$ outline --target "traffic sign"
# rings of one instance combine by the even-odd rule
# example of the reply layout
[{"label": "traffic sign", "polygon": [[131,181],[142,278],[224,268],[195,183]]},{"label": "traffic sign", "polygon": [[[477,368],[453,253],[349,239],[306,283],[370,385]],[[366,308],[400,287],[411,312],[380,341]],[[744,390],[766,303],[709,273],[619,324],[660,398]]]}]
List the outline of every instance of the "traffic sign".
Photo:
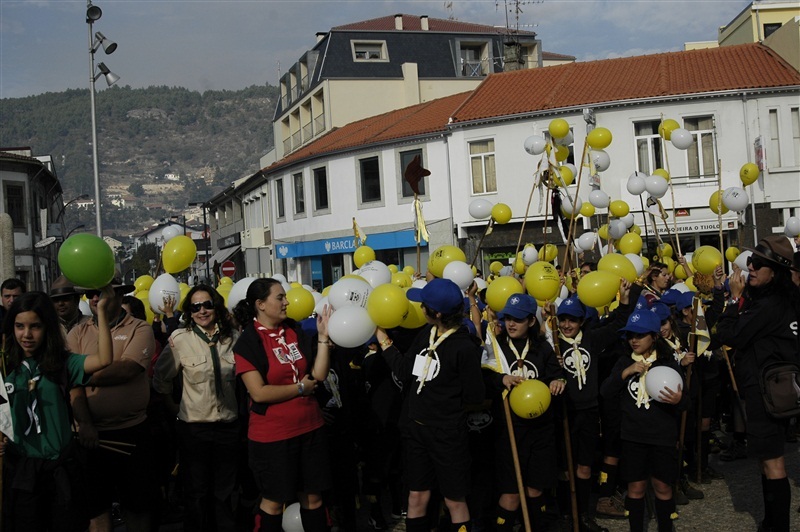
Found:
[{"label": "traffic sign", "polygon": [[222,263],[221,268],[221,272],[223,276],[232,277],[235,275],[236,269],[235,262],[228,260]]}]

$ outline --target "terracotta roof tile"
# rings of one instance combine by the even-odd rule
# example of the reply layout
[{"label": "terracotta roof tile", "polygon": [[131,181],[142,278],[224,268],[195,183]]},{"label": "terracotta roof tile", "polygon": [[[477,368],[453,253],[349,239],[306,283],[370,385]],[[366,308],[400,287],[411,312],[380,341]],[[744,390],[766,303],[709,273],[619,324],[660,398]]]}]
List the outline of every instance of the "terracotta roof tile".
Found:
[{"label": "terracotta roof tile", "polygon": [[[429,32],[475,33],[507,33],[506,28],[464,22],[456,20],[432,18],[428,17]],[[334,27],[331,30],[389,31],[395,31],[395,16],[392,15],[348,24]],[[420,20],[420,16],[402,14],[403,24],[403,31],[422,31]],[[517,31],[521,35],[535,35],[535,32]]]},{"label": "terracotta roof tile", "polygon": [[470,93],[464,92],[357,121],[332,130],[316,140],[292,153],[263,170],[269,172],[301,160],[341,150],[374,144],[392,140],[446,131],[450,115],[467,97]]},{"label": "terracotta roof tile", "polygon": [[769,48],[757,43],[741,45],[576,63],[490,75],[455,113],[452,118],[455,123],[553,109],[633,99],[664,97],[720,91],[791,86],[800,85],[800,73]]},{"label": "terracotta roof tile", "polygon": [[542,60],[566,60],[575,61],[577,57],[570,55],[562,54],[551,52],[546,51],[542,51]]}]

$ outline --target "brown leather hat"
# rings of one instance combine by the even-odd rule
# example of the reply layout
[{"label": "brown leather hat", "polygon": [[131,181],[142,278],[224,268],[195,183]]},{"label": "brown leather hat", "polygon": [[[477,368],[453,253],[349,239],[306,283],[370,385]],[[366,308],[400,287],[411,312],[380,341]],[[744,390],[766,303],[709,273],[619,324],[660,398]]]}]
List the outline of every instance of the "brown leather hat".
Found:
[{"label": "brown leather hat", "polygon": [[61,275],[52,284],[48,295],[53,299],[68,297],[79,296],[83,294],[83,291],[77,290],[74,284],[68,280],[65,276]]},{"label": "brown leather hat", "polygon": [[792,245],[787,237],[779,235],[773,235],[761,239],[755,248],[749,248],[753,254],[765,259],[778,266],[786,268],[793,268],[793,260],[794,250]]}]

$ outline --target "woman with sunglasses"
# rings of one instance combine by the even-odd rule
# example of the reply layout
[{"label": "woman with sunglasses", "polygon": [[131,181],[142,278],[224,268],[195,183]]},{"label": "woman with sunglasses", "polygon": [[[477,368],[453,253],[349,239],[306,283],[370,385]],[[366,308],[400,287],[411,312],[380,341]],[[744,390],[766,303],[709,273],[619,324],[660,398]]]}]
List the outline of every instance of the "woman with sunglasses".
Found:
[{"label": "woman with sunglasses", "polygon": [[760,240],[747,262],[749,276],[745,282],[739,268],[735,265],[730,280],[731,299],[718,319],[716,333],[722,343],[733,348],[737,383],[745,404],[748,455],[758,459],[760,464],[765,516],[759,530],[784,532],[789,531],[791,494],[784,458],[784,437],[787,420],[775,419],[766,412],[759,384],[762,368],[774,362],[800,362],[798,354],[798,320],[800,316],[800,294],[791,279],[793,248],[785,236],[770,236]]},{"label": "woman with sunglasses", "polygon": [[[162,395],[167,408],[178,418],[177,431],[185,507],[184,516],[184,529],[200,531],[234,531],[235,523],[231,499],[236,480],[239,426],[236,394],[233,346],[237,336],[231,325],[230,317],[221,295],[211,286],[197,285],[187,293],[182,308],[185,326],[173,332],[158,360],[154,371],[153,388]],[[182,393],[179,405],[175,405],[172,396],[173,380],[179,376],[182,383]]]},{"label": "woman with sunglasses", "polygon": [[305,532],[319,532],[329,530],[327,513],[320,494],[332,486],[328,458],[328,446],[321,409],[312,395],[318,384],[326,380],[330,364],[328,326],[331,310],[327,305],[316,318],[317,338],[305,334],[298,323],[287,317],[286,311],[289,304],[284,288],[279,281],[271,278],[258,278],[248,288],[246,296],[234,309],[235,318],[244,328],[235,346],[236,368],[250,396],[250,411],[248,431],[249,449],[249,463],[261,496],[254,530],[262,532],[281,531],[284,505],[299,499],[302,525]]},{"label": "woman with sunglasses", "polygon": [[76,458],[69,403],[69,390],[74,387],[86,385],[91,374],[110,365],[112,361],[112,343],[107,312],[109,297],[113,300],[113,290],[108,286],[97,304],[98,350],[97,355],[80,355],[68,352],[54,305],[48,296],[41,292],[29,292],[17,298],[11,306],[2,325],[5,353],[7,357],[5,387],[8,397],[14,436],[11,443],[1,434],[0,457],[8,452],[2,479],[6,485],[3,521],[6,531],[71,531],[85,529],[86,515],[81,515],[80,494],[82,490],[77,481],[81,474],[81,467]]}]

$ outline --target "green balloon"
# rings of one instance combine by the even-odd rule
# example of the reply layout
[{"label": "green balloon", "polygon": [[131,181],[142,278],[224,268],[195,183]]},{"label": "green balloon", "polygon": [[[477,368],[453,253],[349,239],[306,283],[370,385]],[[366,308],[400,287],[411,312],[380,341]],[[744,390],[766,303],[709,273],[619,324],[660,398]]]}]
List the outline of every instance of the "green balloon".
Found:
[{"label": "green balloon", "polygon": [[87,233],[81,233],[69,237],[62,245],[58,254],[58,264],[64,276],[78,287],[98,289],[108,285],[114,277],[115,265],[113,252],[109,245],[100,237]]}]

